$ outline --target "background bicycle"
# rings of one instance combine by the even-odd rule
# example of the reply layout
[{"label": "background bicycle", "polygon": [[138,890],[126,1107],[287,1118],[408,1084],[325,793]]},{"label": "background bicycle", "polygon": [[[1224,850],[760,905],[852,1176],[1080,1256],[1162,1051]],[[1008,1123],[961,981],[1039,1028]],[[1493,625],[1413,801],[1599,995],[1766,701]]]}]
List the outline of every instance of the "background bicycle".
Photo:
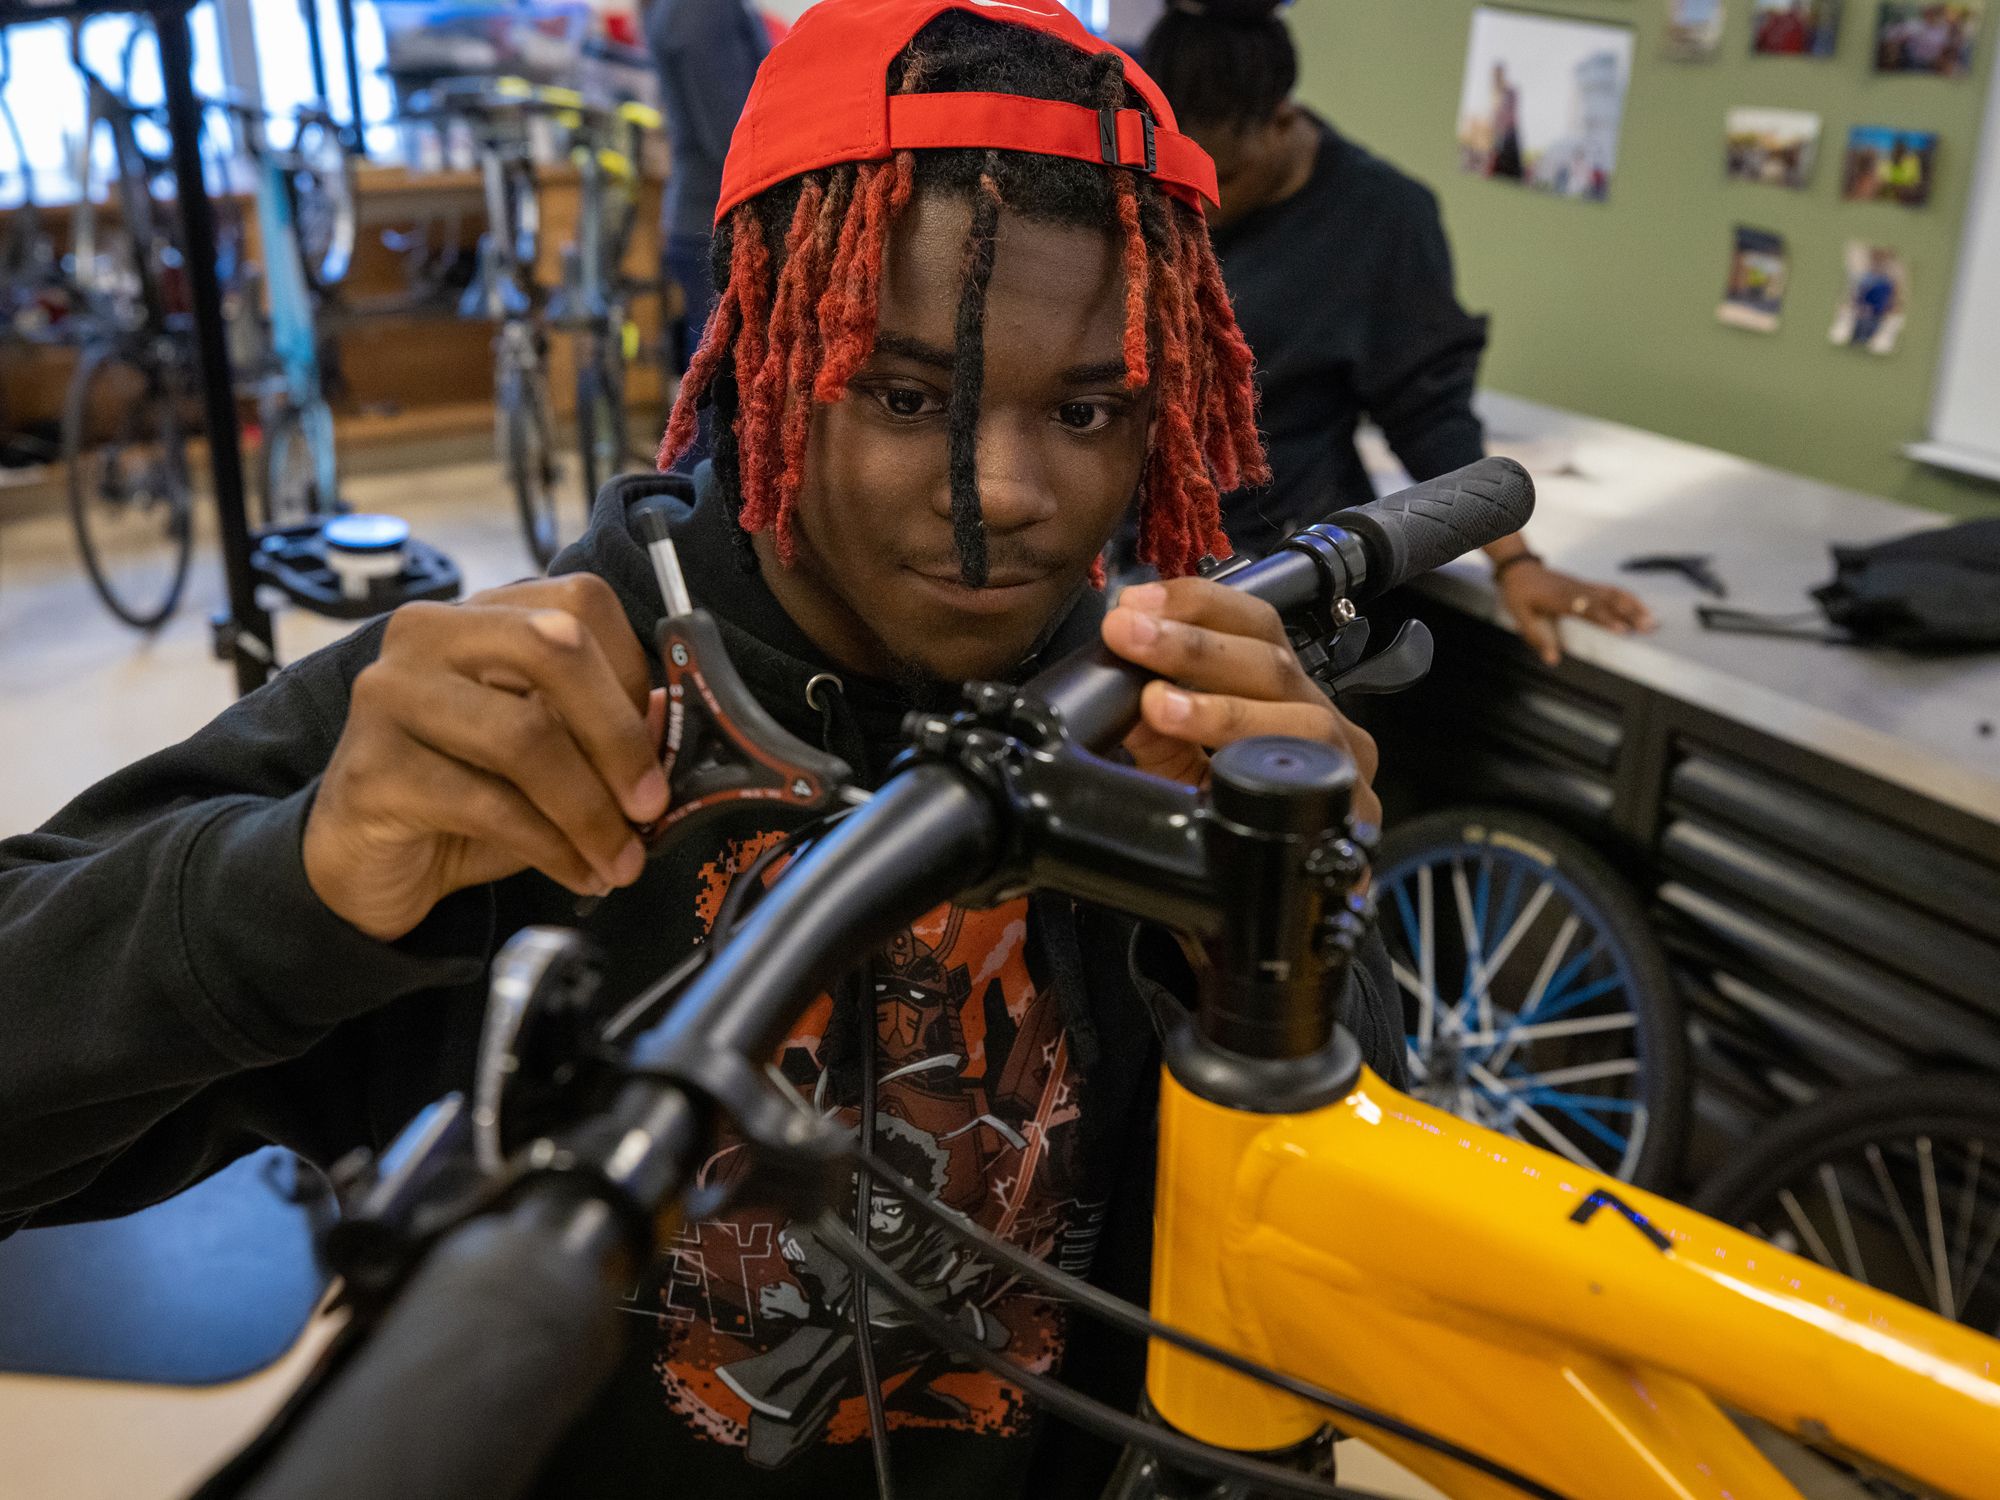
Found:
[{"label": "background bicycle", "polygon": [[[444,127],[456,121],[469,130],[476,147],[487,213],[477,276],[460,301],[462,314],[496,322],[494,378],[496,448],[507,476],[530,552],[543,567],[582,530],[598,488],[630,459],[625,374],[640,345],[628,304],[638,285],[621,271],[636,219],[635,168],[641,134],[659,123],[656,113],[630,105],[600,106],[571,91],[506,79],[443,80],[411,101],[412,116]],[[537,164],[566,157],[578,174],[577,238],[561,250],[561,285],[544,287],[534,271],[543,246]],[[575,339],[577,461],[573,465],[558,453],[559,429],[551,388],[549,333],[561,328]]]},{"label": "background bicycle", "polygon": [[[84,21],[71,31],[71,58],[85,89],[87,121],[73,222],[72,272],[85,297],[79,359],[64,401],[61,444],[72,524],[89,578],[107,607],[130,626],[154,628],[172,612],[184,587],[193,543],[193,493],[187,450],[189,435],[199,424],[197,375],[189,329],[189,306],[174,222],[175,189],[159,112],[134,103],[87,64],[83,48]],[[135,29],[122,51],[126,81],[141,34]]]}]

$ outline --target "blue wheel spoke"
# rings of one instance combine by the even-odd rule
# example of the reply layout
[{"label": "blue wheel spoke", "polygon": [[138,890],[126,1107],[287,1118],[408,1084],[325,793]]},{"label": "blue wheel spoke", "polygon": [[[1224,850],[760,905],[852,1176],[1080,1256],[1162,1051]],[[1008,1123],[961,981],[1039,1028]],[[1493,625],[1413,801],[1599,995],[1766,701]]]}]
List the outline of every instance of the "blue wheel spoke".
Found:
[{"label": "blue wheel spoke", "polygon": [[[1591,942],[1575,957],[1563,965],[1544,990],[1538,1001],[1537,1011],[1561,998],[1564,990],[1580,976],[1603,948],[1603,936],[1593,929]],[[1538,1012],[1537,1019],[1545,1018]]]},{"label": "blue wheel spoke", "polygon": [[1492,937],[1488,923],[1492,882],[1492,859],[1490,854],[1481,858],[1474,893],[1474,909],[1475,923],[1482,955],[1491,949]]},{"label": "blue wheel spoke", "polygon": [[1496,941],[1502,939],[1509,933],[1520,910],[1522,893],[1529,871],[1525,863],[1511,861],[1499,908],[1499,914],[1494,926],[1494,935],[1487,945],[1490,949]]},{"label": "blue wheel spoke", "polygon": [[1578,1127],[1622,1156],[1629,1146],[1629,1137],[1618,1133],[1588,1111],[1595,1110],[1612,1113],[1635,1113],[1637,1101],[1570,1094],[1555,1090],[1525,1090],[1523,1099],[1539,1108],[1556,1110]]},{"label": "blue wheel spoke", "polygon": [[1419,941],[1420,926],[1409,896],[1406,880],[1399,880],[1392,888],[1393,893],[1407,943],[1409,952],[1416,954]]},{"label": "blue wheel spoke", "polygon": [[1595,1110],[1611,1113],[1633,1113],[1640,1107],[1637,1100],[1623,1097],[1582,1095],[1550,1087],[1532,1087],[1518,1092],[1525,1101],[1539,1106],[1546,1105],[1566,1110]]},{"label": "blue wheel spoke", "polygon": [[[1605,994],[1622,987],[1624,980],[1622,974],[1615,972],[1565,996],[1558,1004],[1541,1006],[1534,1017],[1536,1022],[1546,1022],[1557,1018]],[[1517,1018],[1516,1025],[1524,1018]]]}]

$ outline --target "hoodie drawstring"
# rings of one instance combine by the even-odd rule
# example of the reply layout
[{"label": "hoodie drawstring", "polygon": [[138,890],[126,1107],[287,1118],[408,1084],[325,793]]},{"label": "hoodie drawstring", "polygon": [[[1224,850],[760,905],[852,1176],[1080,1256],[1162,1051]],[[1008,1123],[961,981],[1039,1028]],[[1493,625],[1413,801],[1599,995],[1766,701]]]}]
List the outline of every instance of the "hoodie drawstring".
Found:
[{"label": "hoodie drawstring", "polygon": [[844,683],[837,675],[827,672],[815,674],[807,683],[804,692],[807,704],[820,714],[820,748],[834,754],[833,741],[835,730],[835,697],[844,695]]}]

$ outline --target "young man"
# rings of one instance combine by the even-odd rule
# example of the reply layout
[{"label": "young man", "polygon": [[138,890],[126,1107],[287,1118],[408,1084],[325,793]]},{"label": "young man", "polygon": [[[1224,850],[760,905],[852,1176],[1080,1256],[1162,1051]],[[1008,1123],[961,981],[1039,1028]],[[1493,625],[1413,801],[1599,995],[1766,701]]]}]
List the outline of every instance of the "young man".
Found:
[{"label": "young man", "polygon": [[[1271,482],[1224,498],[1225,523],[1237,549],[1261,553],[1288,531],[1342,506],[1366,503],[1374,494],[1352,438],[1362,416],[1377,422],[1409,473],[1423,481],[1483,457],[1483,429],[1471,406],[1487,327],[1457,303],[1449,249],[1435,200],[1429,190],[1345,138],[1290,97],[1298,75],[1297,54],[1276,0],[1175,0],[1144,44],[1143,60],[1187,129],[1216,161],[1222,203],[1209,222],[1237,317],[1256,357],[1261,421],[1270,443]],[[1518,534],[1488,547],[1502,604],[1530,645],[1552,666],[1561,656],[1556,622],[1570,615],[1619,631],[1651,629],[1651,615],[1630,592],[1549,569]]]},{"label": "young man", "polygon": [[[40,831],[0,848],[0,1213],[13,1225],[127,1211],[176,1190],[263,1139],[325,1161],[389,1138],[428,1099],[468,1083],[489,955],[523,924],[577,924],[577,896],[603,897],[583,923],[608,953],[613,994],[633,994],[702,940],[729,885],[783,830],[761,811],[647,859],[631,830],[664,811],[652,637],[662,608],[628,511],[665,493],[694,598],[718,616],[737,669],[777,720],[879,780],[909,708],[951,699],[964,677],[1019,677],[1096,639],[1162,674],[1126,747],[1142,768],[1196,782],[1213,748],[1251,734],[1301,734],[1347,745],[1372,772],[1372,748],[1302,676],[1269,609],[1196,578],[1139,590],[1106,615],[1092,583],[1101,549],[1137,497],[1144,548],[1171,578],[1220,547],[1215,488],[1260,473],[1247,368],[1198,212],[1209,169],[1148,82],[1049,0],[823,0],[766,62],[729,156],[716,237],[719,301],[668,438],[686,441],[697,401],[715,403],[717,459],[692,479],[630,479],[608,490],[562,573],[449,606],[411,606],[289,670],[196,736],[93,789]],[[1057,1263],[1133,1289],[1144,1250],[1152,1045],[1133,924],[1101,910],[1040,898],[981,912],[944,904],[886,946],[865,999],[839,977],[774,1059],[800,1095],[847,1123],[856,1120],[861,1048],[875,1049],[878,1141],[947,1203]],[[1046,1428],[1010,1385],[926,1349],[877,1297],[868,1312],[806,1229],[751,1204],[688,1228],[632,1293],[633,1359],[545,1478],[551,1495],[863,1493],[873,1484],[858,1347],[873,1347],[899,1493],[1022,1494]],[[867,1215],[883,1249],[939,1308],[1014,1361],[1076,1373],[1099,1356],[1065,1311],[927,1234],[885,1200]],[[1347,1013],[1376,1069],[1400,1076],[1401,1035],[1389,982],[1374,968],[1353,983]],[[1157,178],[1100,160],[1100,107],[1144,161],[1141,111],[1159,121]],[[701,1177],[725,1182],[743,1163],[726,1140]]]}]

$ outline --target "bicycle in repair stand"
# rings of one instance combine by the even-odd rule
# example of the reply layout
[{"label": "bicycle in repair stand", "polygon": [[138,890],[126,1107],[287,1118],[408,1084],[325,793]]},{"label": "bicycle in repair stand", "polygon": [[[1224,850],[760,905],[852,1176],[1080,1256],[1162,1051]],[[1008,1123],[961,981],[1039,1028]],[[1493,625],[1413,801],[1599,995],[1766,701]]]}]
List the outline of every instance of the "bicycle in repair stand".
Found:
[{"label": "bicycle in repair stand", "polygon": [[[993,1371],[1059,1416],[1131,1445],[1118,1494],[1348,1495],[1325,1476],[1329,1424],[1367,1437],[1455,1498],[1798,1500],[1799,1490],[1724,1408],[1914,1492],[1990,1498],[2000,1477],[2000,1343],[1616,1180],[1405,1097],[1368,1072],[1332,1005],[1367,922],[1368,831],[1352,819],[1350,759],[1322,743],[1266,737],[1218,751],[1206,789],[1166,783],[1104,758],[1133,723],[1145,674],[1097,647],[1018,686],[972,684],[957,715],[913,717],[910,750],[872,797],[853,791],[844,767],[779,732],[733,676],[713,620],[690,604],[657,513],[645,518],[669,609],[656,637],[670,691],[668,837],[747,796],[819,815],[768,888],[756,868],[735,883],[709,944],[613,1017],[601,1013],[583,940],[554,928],[519,933],[497,959],[474,1100],[444,1100],[408,1131],[328,1248],[345,1277],[350,1319],[316,1382],[204,1495],[494,1497],[520,1494],[612,1367],[623,1331],[613,1302],[678,1221],[715,1207],[689,1180],[725,1120],[760,1166],[745,1189],[802,1221],[856,1276],[859,1343],[876,1295],[955,1357]],[[943,898],[984,905],[1039,888],[1124,911],[1172,930],[1206,957],[1193,1006],[1159,1001],[1164,1053],[1152,1312],[1123,1305],[931,1200],[866,1145],[875,1100],[864,1075],[860,1141],[772,1082],[765,1064],[794,1021],[836,979]],[[1497,458],[1298,533],[1268,559],[1215,575],[1277,607],[1315,678],[1339,694],[1407,685],[1429,660],[1421,633],[1355,662],[1356,602],[1521,526],[1533,505],[1526,472]],[[1150,1342],[1149,1420],[1099,1405],[994,1350],[934,1307],[836,1208],[873,1187],[984,1262]]]}]

